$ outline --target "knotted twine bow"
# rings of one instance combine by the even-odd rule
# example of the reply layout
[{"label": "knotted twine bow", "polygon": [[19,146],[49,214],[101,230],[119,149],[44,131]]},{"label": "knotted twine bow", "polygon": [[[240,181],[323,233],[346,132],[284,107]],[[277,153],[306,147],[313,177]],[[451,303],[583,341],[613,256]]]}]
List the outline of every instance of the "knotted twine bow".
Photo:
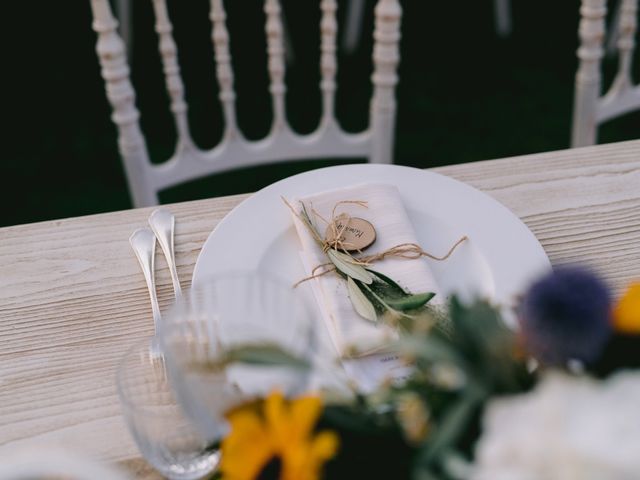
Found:
[{"label": "knotted twine bow", "polygon": [[[313,225],[309,225],[312,234],[325,253],[330,249],[341,251],[350,256],[355,264],[365,267],[369,266],[373,263],[391,257],[409,259],[417,259],[425,257],[438,261],[443,261],[449,258],[460,244],[467,240],[468,236],[463,236],[453,244],[444,256],[436,256],[424,250],[417,243],[404,243],[396,245],[384,251],[369,255],[362,255],[363,251],[356,249],[361,256],[355,257],[348,250],[353,250],[354,245],[344,241],[343,234],[348,227],[352,217],[344,212],[336,215],[337,208],[343,204],[355,204],[367,209],[369,204],[365,201],[353,200],[345,200],[336,203],[332,211],[331,219],[327,220],[312,207],[312,213],[326,224],[332,233],[328,237],[323,239]],[[314,267],[310,276],[306,277],[294,284],[294,288],[309,280],[320,277],[336,270],[331,261]],[[307,225],[307,223],[285,198],[282,199],[297,218]],[[301,203],[306,215],[306,207]],[[325,269],[318,273],[321,268]]]}]

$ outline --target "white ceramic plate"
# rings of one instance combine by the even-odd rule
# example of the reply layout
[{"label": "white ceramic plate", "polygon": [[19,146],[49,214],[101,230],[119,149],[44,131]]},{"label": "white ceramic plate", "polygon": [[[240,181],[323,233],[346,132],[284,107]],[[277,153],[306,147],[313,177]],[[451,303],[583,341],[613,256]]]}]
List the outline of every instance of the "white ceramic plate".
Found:
[{"label": "white ceramic plate", "polygon": [[[436,281],[444,295],[456,293],[466,300],[480,295],[502,306],[504,317],[508,324],[515,326],[511,307],[533,278],[550,268],[550,263],[541,245],[527,227],[509,210],[487,195],[465,184],[441,175],[418,169],[393,165],[360,164],[333,167],[311,171],[288,178],[271,185],[251,196],[226,216],[208,238],[197,260],[193,277],[193,285],[229,271],[263,271],[293,284],[306,276],[299,256],[300,246],[290,212],[280,197],[292,199],[323,191],[365,183],[389,183],[397,186],[422,248],[437,255],[443,255],[461,236],[465,235],[470,239],[461,245],[449,259],[441,262],[428,260]],[[325,327],[317,331],[319,352],[323,355],[335,356],[335,350]],[[296,290],[298,294],[305,296],[310,305],[317,305],[308,282]],[[351,374],[355,378],[375,378],[365,372]],[[378,380],[372,380],[366,385],[375,385]]]},{"label": "white ceramic plate", "polygon": [[[292,199],[323,191],[365,183],[389,183],[398,187],[422,248],[437,255],[442,255],[464,234],[470,239],[461,245],[448,260],[441,262],[428,260],[435,278],[444,294],[456,293],[467,299],[476,296],[483,296],[503,306],[507,322],[512,323],[509,313],[515,300],[535,277],[550,268],[550,263],[542,247],[530,230],[509,210],[487,195],[463,183],[438,174],[418,169],[393,165],[358,164],[324,168],[293,176],[271,185],[253,195],[239,205],[222,220],[208,238],[197,260],[193,276],[193,285],[229,271],[248,270],[266,271],[292,284],[306,276],[299,255],[300,245],[291,216],[281,197]],[[350,375],[360,380],[362,389],[373,388],[379,380],[376,360],[371,358],[371,365],[361,359]],[[337,355],[325,327],[318,331],[319,351],[332,358]],[[317,305],[308,283],[297,289],[312,305]]]}]

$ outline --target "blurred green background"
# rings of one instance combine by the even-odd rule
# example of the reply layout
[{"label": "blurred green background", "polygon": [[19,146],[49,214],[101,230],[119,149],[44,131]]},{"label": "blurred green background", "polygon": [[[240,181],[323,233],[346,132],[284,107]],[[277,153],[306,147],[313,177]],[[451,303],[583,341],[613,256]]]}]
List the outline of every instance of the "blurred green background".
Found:
[{"label": "blurred green background", "polygon": [[[404,9],[395,158],[397,164],[428,167],[567,148],[570,135],[579,4],[578,0],[512,0],[513,34],[505,39],[498,38],[494,29],[493,0],[453,1],[403,0]],[[14,2],[4,19],[15,32],[5,47],[5,110],[10,128],[4,128],[4,154],[0,164],[2,183],[0,226],[130,208],[130,202],[96,56],[89,0]],[[201,148],[212,148],[222,133],[208,17],[208,0],[169,0],[186,91],[192,134]],[[238,100],[239,123],[248,138],[259,139],[268,132],[271,113],[268,92],[262,2],[258,0],[226,1]],[[160,162],[172,155],[175,138],[158,52],[150,0],[133,0],[132,74],[142,126],[153,161]],[[288,67],[288,116],[295,130],[308,133],[315,128],[320,114],[319,73],[319,1],[282,0],[293,49],[293,60]],[[363,35],[357,52],[339,57],[338,117],[348,131],[366,128],[370,93],[371,55],[374,0],[368,0]],[[300,171],[339,163],[335,161],[313,161],[234,171],[173,189],[162,194],[163,203],[252,191]],[[606,124],[600,131],[600,143],[638,138],[640,114],[635,113]],[[605,77],[609,82],[616,67],[615,57],[604,62]],[[343,26],[347,2],[339,0],[339,23]]]}]

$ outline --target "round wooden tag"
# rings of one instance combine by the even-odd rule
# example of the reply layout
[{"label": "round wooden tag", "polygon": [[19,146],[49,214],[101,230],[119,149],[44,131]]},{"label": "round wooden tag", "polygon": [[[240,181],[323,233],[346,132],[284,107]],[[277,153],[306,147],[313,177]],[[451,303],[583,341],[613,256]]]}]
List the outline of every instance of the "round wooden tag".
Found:
[{"label": "round wooden tag", "polygon": [[[341,233],[340,241],[344,250],[351,251],[363,250],[373,244],[376,238],[376,234],[374,226],[366,220],[352,216],[348,221],[346,228],[344,223],[347,219],[336,219],[336,230]],[[328,226],[325,235],[326,241],[330,243],[335,242],[334,232],[331,226]]]}]

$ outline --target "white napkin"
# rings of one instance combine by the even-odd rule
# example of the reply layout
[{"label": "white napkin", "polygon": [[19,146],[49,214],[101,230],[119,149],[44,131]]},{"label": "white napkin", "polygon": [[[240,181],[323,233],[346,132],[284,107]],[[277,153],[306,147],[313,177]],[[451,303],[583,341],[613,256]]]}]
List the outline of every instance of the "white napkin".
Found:
[{"label": "white napkin", "polygon": [[[318,230],[323,237],[327,226],[318,216],[313,214],[312,209],[325,219],[330,221],[334,207],[339,201],[354,200],[367,202],[367,208],[352,204],[341,204],[335,214],[345,213],[369,221],[376,229],[376,241],[367,249],[365,254],[374,254],[404,243],[418,243],[415,233],[403,205],[399,191],[395,186],[383,184],[364,184],[320,193],[292,200],[291,205],[299,212],[301,208],[300,202],[304,203]],[[397,336],[396,330],[384,325],[375,325],[357,314],[349,298],[345,281],[336,274],[330,273],[309,281],[334,344],[340,355],[347,355],[353,348],[367,355],[383,351],[384,345]],[[436,296],[431,301],[434,305],[444,301],[426,261],[422,259],[387,258],[374,264],[371,268],[391,278],[411,293],[435,292]],[[328,261],[326,256],[303,222],[294,215],[294,222],[302,245],[301,258],[306,271],[310,276],[313,268]],[[389,364],[386,369],[396,369],[399,365],[390,365],[389,358],[383,354],[376,359],[370,358],[361,365],[381,362]]]}]

